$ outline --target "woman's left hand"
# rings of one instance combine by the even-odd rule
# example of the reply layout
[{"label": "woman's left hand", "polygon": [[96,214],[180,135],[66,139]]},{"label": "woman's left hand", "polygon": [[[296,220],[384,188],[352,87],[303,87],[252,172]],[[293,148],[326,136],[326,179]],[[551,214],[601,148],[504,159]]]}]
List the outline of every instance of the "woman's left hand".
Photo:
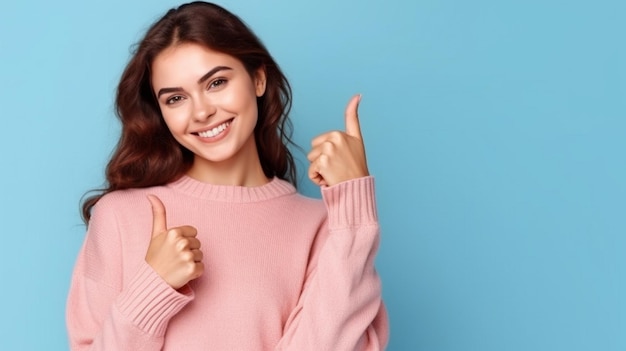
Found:
[{"label": "woman's left hand", "polygon": [[312,140],[312,148],[307,157],[311,163],[309,169],[308,176],[315,183],[320,186],[331,186],[347,180],[368,176],[368,172],[365,151],[358,118],[358,106],[361,99],[361,95],[356,95],[351,99],[346,108],[345,115],[345,121],[346,125],[345,132],[339,131],[331,131],[318,136]]}]

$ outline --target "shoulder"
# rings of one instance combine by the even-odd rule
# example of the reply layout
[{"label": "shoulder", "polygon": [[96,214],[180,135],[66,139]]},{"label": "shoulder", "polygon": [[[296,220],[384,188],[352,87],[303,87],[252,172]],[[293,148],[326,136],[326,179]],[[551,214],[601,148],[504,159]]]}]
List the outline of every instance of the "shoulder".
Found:
[{"label": "shoulder", "polygon": [[309,197],[300,193],[296,193],[293,197],[293,201],[301,208],[312,213],[316,213],[326,215],[326,207],[324,203],[321,199]]},{"label": "shoulder", "polygon": [[150,203],[147,196],[151,194],[158,196],[162,196],[167,192],[165,186],[157,186],[146,188],[134,188],[114,191],[106,194],[99,199],[92,209],[91,218],[89,222],[90,228],[93,224],[104,225],[116,223],[125,218],[142,217],[150,214]]},{"label": "shoulder", "polygon": [[298,206],[314,211],[325,211],[325,206],[323,201],[321,198],[317,198],[306,195],[294,189],[289,197],[289,201]]},{"label": "shoulder", "polygon": [[289,218],[298,218],[298,220],[302,220],[318,222],[325,219],[327,215],[327,211],[324,202],[319,198],[315,198],[308,196],[296,191],[295,187],[286,181],[282,180],[274,181],[275,182],[280,182],[284,186],[290,190],[286,191],[280,196],[273,198],[270,202],[266,202],[265,206],[273,207],[277,206],[273,209],[285,216],[289,216]]},{"label": "shoulder", "polygon": [[100,198],[93,208],[95,212],[109,211],[122,210],[136,207],[138,205],[149,204],[147,197],[150,194],[158,195],[161,191],[162,186],[157,187],[125,189],[123,190],[117,190],[106,194]]}]

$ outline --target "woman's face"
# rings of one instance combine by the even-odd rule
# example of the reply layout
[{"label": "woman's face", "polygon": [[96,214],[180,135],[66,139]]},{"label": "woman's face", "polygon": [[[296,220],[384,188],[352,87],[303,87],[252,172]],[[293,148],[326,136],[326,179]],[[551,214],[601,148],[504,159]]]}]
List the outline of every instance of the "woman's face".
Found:
[{"label": "woman's face", "polygon": [[211,164],[227,162],[245,162],[250,159],[252,151],[257,158],[254,137],[254,129],[258,120],[257,98],[265,93],[265,71],[259,70],[253,78],[238,59],[194,43],[184,43],[167,48],[156,57],[152,65],[152,87],[157,98],[164,120],[175,139],[194,154],[194,168],[198,163]]}]

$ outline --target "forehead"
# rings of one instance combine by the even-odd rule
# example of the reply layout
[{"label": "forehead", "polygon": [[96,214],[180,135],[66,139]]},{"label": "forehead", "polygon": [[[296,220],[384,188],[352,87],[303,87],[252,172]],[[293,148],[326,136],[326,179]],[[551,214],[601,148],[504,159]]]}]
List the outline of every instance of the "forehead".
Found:
[{"label": "forehead", "polygon": [[240,71],[245,70],[242,63],[237,59],[230,55],[212,50],[202,45],[191,43],[177,44],[179,45],[170,46],[156,56],[151,67],[151,78],[153,87],[155,90],[162,87],[179,86],[183,86],[187,84],[195,84],[199,78],[200,78],[216,66],[224,66],[229,67],[234,71]]}]

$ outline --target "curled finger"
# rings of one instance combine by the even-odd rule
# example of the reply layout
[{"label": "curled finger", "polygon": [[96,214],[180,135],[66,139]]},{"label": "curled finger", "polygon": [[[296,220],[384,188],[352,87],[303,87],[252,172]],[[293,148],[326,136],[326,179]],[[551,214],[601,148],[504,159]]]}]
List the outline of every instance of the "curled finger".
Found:
[{"label": "curled finger", "polygon": [[193,255],[193,260],[196,262],[201,262],[203,259],[203,253],[201,250],[197,249],[196,249],[191,250],[191,251]]},{"label": "curled finger", "polygon": [[200,249],[201,245],[201,241],[194,237],[188,237],[190,238],[186,238],[188,242],[188,248],[191,249]]}]

